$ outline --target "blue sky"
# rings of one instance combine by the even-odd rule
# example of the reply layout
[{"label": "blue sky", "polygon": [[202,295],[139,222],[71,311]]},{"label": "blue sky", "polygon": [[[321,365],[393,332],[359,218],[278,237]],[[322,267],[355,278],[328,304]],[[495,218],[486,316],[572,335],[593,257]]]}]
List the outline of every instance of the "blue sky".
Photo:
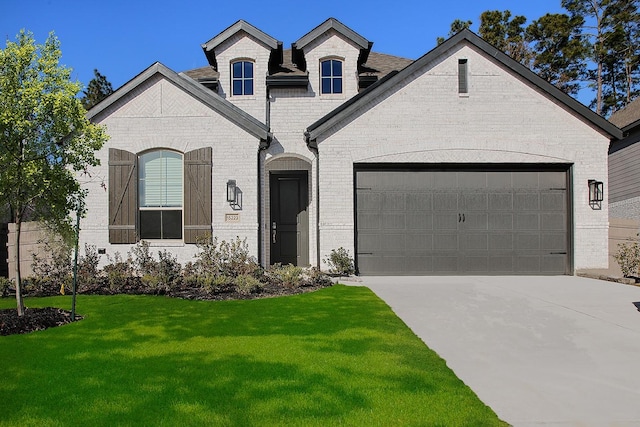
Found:
[{"label": "blue sky", "polygon": [[93,77],[93,69],[97,68],[116,89],[158,60],[178,72],[206,65],[206,60],[200,45],[242,18],[283,43],[285,48],[328,18],[332,16],[374,43],[373,51],[416,59],[434,47],[438,36],[447,36],[451,22],[456,18],[473,21],[472,30],[477,31],[479,16],[484,10],[510,10],[513,15],[525,15],[530,22],[547,13],[563,12],[559,0],[472,0],[442,1],[415,0],[389,1],[341,1],[327,0],[308,2],[303,0],[259,1],[205,1],[187,0],[168,2],[159,1],[115,0],[0,0],[0,35],[5,39],[15,40],[15,35],[23,28],[32,31],[38,43],[43,43],[50,31],[54,31],[61,43],[64,64],[74,70],[73,77],[86,85]]}]

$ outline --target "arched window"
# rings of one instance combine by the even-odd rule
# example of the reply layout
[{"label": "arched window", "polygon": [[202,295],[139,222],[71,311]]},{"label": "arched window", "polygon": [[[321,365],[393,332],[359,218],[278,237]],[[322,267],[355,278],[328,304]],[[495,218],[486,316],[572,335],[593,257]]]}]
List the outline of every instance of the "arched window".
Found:
[{"label": "arched window", "polygon": [[254,91],[253,80],[253,63],[248,61],[239,61],[232,63],[232,93],[234,96],[243,95],[253,95]]},{"label": "arched window", "polygon": [[183,205],[183,163],[182,154],[168,150],[155,150],[139,155],[138,191],[139,201],[139,230],[141,239],[182,239],[183,221],[182,209]]},{"label": "arched window", "polygon": [[335,59],[330,59],[321,61],[321,94],[342,94],[342,61]]}]

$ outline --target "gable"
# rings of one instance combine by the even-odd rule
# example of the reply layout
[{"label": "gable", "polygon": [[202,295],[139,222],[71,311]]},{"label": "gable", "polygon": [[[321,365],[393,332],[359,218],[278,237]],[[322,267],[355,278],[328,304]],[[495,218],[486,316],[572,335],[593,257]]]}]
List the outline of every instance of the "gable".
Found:
[{"label": "gable", "polygon": [[[442,93],[456,94],[458,87],[458,60],[472,52],[477,63],[488,65],[476,69],[474,77],[474,64],[469,61],[470,85],[485,94],[484,107],[493,108],[499,105],[496,101],[505,100],[510,101],[503,104],[503,108],[510,109],[515,102],[530,102],[529,98],[521,99],[522,94],[516,95],[504,90],[503,84],[512,85],[522,88],[527,87],[527,94],[536,94],[535,98],[545,98],[544,104],[550,107],[554,105],[598,132],[609,137],[618,138],[622,136],[620,130],[607,121],[506,55],[493,47],[468,30],[464,30],[437,47],[396,74],[392,74],[351,99],[308,127],[305,133],[307,141],[311,146],[317,145],[317,140],[344,126],[395,93],[402,93],[408,103],[405,107],[411,111],[411,100],[420,98],[435,99]],[[419,76],[424,76],[425,81],[432,81],[432,85],[426,85],[423,92],[412,90],[406,86]],[[500,77],[504,80],[492,91],[486,85],[499,80],[491,77]],[[456,112],[449,112],[450,120],[456,120]],[[436,68],[437,64],[449,64],[444,68]],[[469,93],[469,99],[473,101],[473,94]],[[461,53],[461,49],[471,49]]]},{"label": "gable", "polygon": [[156,63],[125,84],[115,92],[87,112],[87,117],[94,122],[101,122],[113,114],[143,118],[185,116],[196,118],[200,115],[207,116],[217,115],[221,117],[266,143],[270,140],[271,136],[266,125],[185,75],[179,75],[160,63]]}]

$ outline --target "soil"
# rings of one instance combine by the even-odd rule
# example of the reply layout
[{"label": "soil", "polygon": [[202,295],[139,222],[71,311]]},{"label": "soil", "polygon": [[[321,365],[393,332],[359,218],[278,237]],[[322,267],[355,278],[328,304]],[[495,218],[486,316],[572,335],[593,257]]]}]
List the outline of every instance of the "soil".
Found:
[{"label": "soil", "polygon": [[[16,308],[0,310],[0,335],[22,334],[45,329],[52,327],[59,326],[72,322],[71,317],[71,312],[57,308],[50,307],[44,308],[26,308],[24,312],[23,316],[18,316]],[[77,315],[75,317],[76,322],[83,317]]]}]

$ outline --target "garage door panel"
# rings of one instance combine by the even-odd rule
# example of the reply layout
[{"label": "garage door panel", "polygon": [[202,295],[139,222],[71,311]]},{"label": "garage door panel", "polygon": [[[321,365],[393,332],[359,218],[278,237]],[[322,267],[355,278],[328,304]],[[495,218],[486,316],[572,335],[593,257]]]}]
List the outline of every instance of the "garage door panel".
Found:
[{"label": "garage door panel", "polygon": [[540,230],[540,214],[536,213],[516,213],[515,216],[515,230]]},{"label": "garage door panel", "polygon": [[405,217],[404,212],[399,213],[382,213],[382,225],[383,229],[388,230],[403,230],[406,228]]},{"label": "garage door panel", "polygon": [[435,212],[444,211],[452,211],[457,212],[458,208],[458,195],[454,193],[439,193],[433,193],[433,209]]},{"label": "garage door panel", "polygon": [[417,192],[413,193],[407,193],[405,197],[405,204],[407,211],[411,212],[424,211],[431,211],[433,208],[432,201],[433,203],[433,196],[429,193],[422,193]]},{"label": "garage door panel", "polygon": [[363,213],[365,212],[359,214],[358,221],[358,226],[360,230],[381,230],[382,216],[380,213]]},{"label": "garage door panel", "polygon": [[406,224],[408,230],[433,230],[433,216],[429,213],[425,213],[419,212],[417,213],[410,213],[406,215]]},{"label": "garage door panel", "polygon": [[462,193],[460,199],[460,208],[469,211],[477,210],[486,211],[488,208],[488,193]]},{"label": "garage door panel", "polygon": [[498,233],[500,234],[491,233],[488,237],[488,250],[492,252],[505,251],[512,251],[514,248],[513,242],[515,237],[510,233]]},{"label": "garage door panel", "polygon": [[357,203],[359,208],[362,212],[367,211],[374,211],[376,212],[382,210],[382,196],[380,193],[376,193],[369,191],[363,191],[357,191]]},{"label": "garage door panel", "polygon": [[489,204],[488,208],[492,211],[499,211],[506,210],[510,211],[513,210],[513,193],[494,193],[489,195]]},{"label": "garage door panel", "polygon": [[563,274],[569,270],[570,234],[568,220],[568,206],[567,171],[539,171],[360,171],[356,170],[356,204],[357,266],[361,274]]},{"label": "garage door panel", "polygon": [[478,234],[475,233],[471,234],[465,234],[460,238],[462,247],[460,248],[465,251],[481,251],[486,253],[488,249],[488,236],[486,233]]},{"label": "garage door panel", "polygon": [[564,212],[566,208],[566,201],[565,194],[561,193],[553,192],[555,193],[543,193],[541,196],[541,209],[545,211],[555,211]]},{"label": "garage door panel", "polygon": [[488,218],[488,229],[492,231],[503,230],[507,230],[511,231],[513,229],[513,225],[514,221],[512,213],[497,213],[493,212]]},{"label": "garage door panel", "polygon": [[382,193],[381,208],[384,212],[388,211],[400,211],[404,212],[406,210],[404,193],[399,193],[391,192],[389,193]]},{"label": "garage door panel", "polygon": [[458,251],[458,233],[438,233],[433,236],[433,247],[434,251]]},{"label": "garage door panel", "polygon": [[457,253],[449,255],[442,255],[433,257],[433,273],[456,273],[460,271],[458,266],[459,258]]},{"label": "garage door panel", "polygon": [[515,239],[516,243],[515,250],[518,251],[539,251],[541,248],[541,236],[538,234],[521,234],[517,234]]},{"label": "garage door panel", "polygon": [[433,215],[434,227],[435,230],[457,230],[458,228],[459,218],[458,213],[454,212],[448,213],[436,213]]},{"label": "garage door panel", "polygon": [[540,206],[540,198],[538,193],[514,193],[514,209],[517,211],[522,211],[539,210]]},{"label": "garage door panel", "polygon": [[564,231],[566,228],[566,218],[564,213],[545,213],[541,215],[541,224],[543,230],[555,230]]}]

